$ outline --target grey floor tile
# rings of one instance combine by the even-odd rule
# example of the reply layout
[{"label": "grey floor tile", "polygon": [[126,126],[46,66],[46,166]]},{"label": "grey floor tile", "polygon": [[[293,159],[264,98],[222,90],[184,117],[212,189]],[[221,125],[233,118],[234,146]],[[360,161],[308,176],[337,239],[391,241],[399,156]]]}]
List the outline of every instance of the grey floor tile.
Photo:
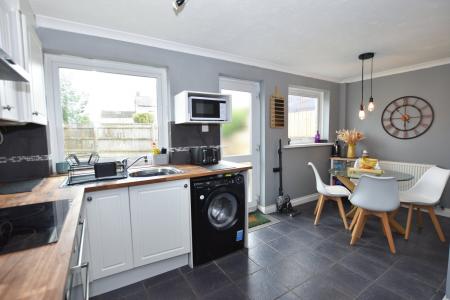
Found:
[{"label": "grey floor tile", "polygon": [[361,254],[378,263],[387,266],[389,266],[396,262],[397,260],[401,258],[401,254],[399,253],[395,254],[390,253],[388,246],[384,247],[385,248],[381,247],[371,244],[366,244],[357,249],[357,253]]},{"label": "grey floor tile", "polygon": [[374,280],[383,274],[387,269],[387,267],[379,264],[360,254],[355,252],[356,253],[352,253],[341,260],[339,263],[350,270],[361,275],[370,280]]},{"label": "grey floor tile", "polygon": [[408,299],[429,299],[435,294],[435,289],[420,281],[412,277],[410,277],[406,274],[393,269],[391,269],[377,280],[377,284],[400,295],[401,296]]},{"label": "grey floor tile", "polygon": [[279,300],[296,300],[301,299],[301,298],[297,296],[297,295],[292,292],[289,292],[285,294],[278,298],[276,299]]},{"label": "grey floor tile", "polygon": [[173,279],[149,288],[147,288],[147,292],[149,299],[154,300],[165,300],[169,299],[186,300],[195,300],[196,297],[188,283],[184,280]]},{"label": "grey floor tile", "polygon": [[[323,238],[327,238],[337,233],[340,228],[337,226],[328,226],[324,224],[321,224],[319,225],[307,228],[305,229]],[[345,229],[343,224],[342,223],[342,228]]]},{"label": "grey floor tile", "polygon": [[298,242],[289,238],[287,236],[283,236],[270,242],[267,244],[279,252],[285,255],[287,255],[295,253],[309,249],[309,248]]},{"label": "grey floor tile", "polygon": [[298,252],[288,257],[293,259],[302,266],[310,270],[315,273],[319,273],[323,272],[331,267],[334,263],[332,260],[324,256],[317,254],[312,251],[306,251],[302,252]]},{"label": "grey floor tile", "polygon": [[146,291],[139,291],[139,292],[126,296],[121,299],[125,300],[151,300],[149,295],[148,295]]},{"label": "grey floor tile", "polygon": [[231,284],[232,283],[224,273],[217,265],[213,263],[206,266],[194,269],[194,271],[184,275],[189,284],[193,289],[196,295],[200,296],[204,296],[214,291],[215,290]]},{"label": "grey floor tile", "polygon": [[326,240],[322,242],[314,249],[314,252],[326,257],[334,261],[340,260],[341,259],[347,255],[349,255],[352,251],[347,248],[345,248],[340,246],[335,243]]},{"label": "grey floor tile", "polygon": [[289,258],[285,258],[277,263],[270,266],[267,269],[270,274],[285,286],[290,289],[294,288],[302,283],[312,276],[314,273],[310,270],[297,264],[293,259]]},{"label": "grey floor tile", "polygon": [[292,290],[293,292],[301,298],[299,299],[308,300],[347,300],[352,298],[340,290],[332,282],[328,282],[324,277],[316,275],[312,278],[301,285]]},{"label": "grey floor tile", "polygon": [[234,284],[231,284],[219,289],[218,289],[204,297],[203,297],[199,299],[206,300],[244,300],[249,298]]},{"label": "grey floor tile", "polygon": [[267,243],[268,242],[275,239],[279,238],[282,235],[277,231],[273,230],[269,227],[265,227],[265,228],[260,229],[252,232],[253,236],[262,241]]},{"label": "grey floor tile", "polygon": [[242,279],[237,282],[238,286],[250,299],[261,300],[270,300],[275,299],[288,291],[289,290],[269,274],[267,270],[263,269],[246,277]]},{"label": "grey floor tile", "polygon": [[258,246],[248,250],[248,254],[249,258],[261,266],[266,267],[274,263],[275,263],[283,258],[283,255],[275,250],[269,246],[265,244],[262,244]]},{"label": "grey floor tile", "polygon": [[261,269],[262,267],[258,265],[254,262],[246,255],[243,252],[239,251],[224,257],[216,260],[216,264],[233,280],[235,281],[239,279],[255,272]]},{"label": "grey floor tile", "polygon": [[402,273],[407,274],[435,288],[439,288],[442,282],[446,276],[446,272],[440,272],[418,261],[411,257],[405,257],[396,262],[393,267],[396,270]]},{"label": "grey floor tile", "polygon": [[248,248],[253,248],[263,243],[261,240],[256,237],[255,232],[252,232],[248,233]]},{"label": "grey floor tile", "polygon": [[283,234],[287,234],[294,231],[298,229],[298,227],[291,223],[283,221],[280,222],[269,227],[272,229],[278,232]]},{"label": "grey floor tile", "polygon": [[176,269],[153,277],[147,279],[143,281],[144,286],[148,288],[159,284],[164,282],[168,280],[175,279],[182,280],[182,276],[179,270],[180,269]]},{"label": "grey floor tile", "polygon": [[300,229],[299,230],[289,233],[287,236],[293,240],[298,242],[305,246],[310,247],[314,247],[318,245],[323,239],[323,238],[306,230]]},{"label": "grey floor tile", "polygon": [[402,297],[378,285],[374,284],[365,290],[361,295],[356,298],[359,300],[378,300],[382,299],[383,300],[399,300],[406,299]]},{"label": "grey floor tile", "polygon": [[353,297],[355,297],[372,283],[371,281],[356,273],[338,264],[332,267],[326,274],[323,274],[326,278],[323,280],[333,283],[333,286],[339,287],[340,290]]},{"label": "grey floor tile", "polygon": [[[346,231],[342,230],[343,231],[339,231],[333,235],[329,237],[328,238],[327,240],[331,241],[343,247],[350,247],[351,235],[351,231],[345,230]],[[363,245],[367,243],[364,239],[359,239],[357,245]]]}]

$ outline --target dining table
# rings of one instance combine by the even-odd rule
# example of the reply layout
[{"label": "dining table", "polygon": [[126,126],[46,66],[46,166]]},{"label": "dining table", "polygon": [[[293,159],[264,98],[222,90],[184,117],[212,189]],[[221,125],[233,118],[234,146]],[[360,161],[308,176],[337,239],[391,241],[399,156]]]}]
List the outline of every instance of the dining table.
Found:
[{"label": "dining table", "polygon": [[[362,171],[356,172],[351,168],[345,167],[343,168],[333,168],[329,170],[330,175],[338,180],[348,189],[353,192],[360,177],[364,175],[369,175],[379,177],[393,177],[399,182],[409,181],[414,179],[414,175],[398,171],[390,170],[385,170],[380,174],[371,173]],[[405,234],[405,230],[403,226],[394,219],[398,213],[398,209],[389,214],[389,222],[394,231],[398,233],[403,235]],[[357,210],[357,206],[352,206],[351,210],[345,215],[349,218],[353,218]]]}]

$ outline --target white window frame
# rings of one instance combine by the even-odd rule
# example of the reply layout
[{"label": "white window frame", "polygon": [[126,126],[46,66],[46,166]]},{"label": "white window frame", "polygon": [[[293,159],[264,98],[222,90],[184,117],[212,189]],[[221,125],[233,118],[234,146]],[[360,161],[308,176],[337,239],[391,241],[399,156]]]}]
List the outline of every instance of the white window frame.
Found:
[{"label": "white window frame", "polygon": [[64,68],[112,73],[126,75],[157,78],[157,109],[158,133],[159,147],[168,147],[168,123],[170,119],[169,94],[168,88],[167,71],[165,68],[159,68],[111,61],[91,59],[64,55],[44,54],[45,81],[47,100],[48,119],[49,123],[48,129],[50,149],[49,149],[53,170],[56,170],[55,167],[56,162],[61,162],[65,160],[64,147],[64,138],[61,101],[60,102],[59,69]]},{"label": "white window frame", "polygon": [[[288,91],[288,96],[313,97],[318,99],[318,107],[317,111],[318,129],[322,139],[326,139],[324,132],[325,125],[324,122],[325,118],[324,117],[324,100],[326,92],[325,90],[316,89],[312,88],[295,86],[289,86]],[[292,139],[289,135],[289,127],[288,130],[288,138],[291,140],[290,145],[301,144],[309,144],[314,143],[314,137],[306,137],[296,138]],[[288,106],[288,118],[289,116],[289,103]]]}]

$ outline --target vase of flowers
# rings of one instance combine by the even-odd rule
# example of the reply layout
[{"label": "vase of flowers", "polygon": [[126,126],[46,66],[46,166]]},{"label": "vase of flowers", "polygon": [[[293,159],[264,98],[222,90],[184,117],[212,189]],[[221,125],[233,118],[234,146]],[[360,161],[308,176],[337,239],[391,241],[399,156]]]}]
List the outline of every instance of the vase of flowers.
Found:
[{"label": "vase of flowers", "polygon": [[361,140],[365,138],[364,134],[362,132],[358,131],[355,129],[350,130],[346,129],[341,129],[336,132],[337,134],[337,139],[342,141],[346,143],[347,145],[347,158],[355,158],[356,156],[356,144]]}]

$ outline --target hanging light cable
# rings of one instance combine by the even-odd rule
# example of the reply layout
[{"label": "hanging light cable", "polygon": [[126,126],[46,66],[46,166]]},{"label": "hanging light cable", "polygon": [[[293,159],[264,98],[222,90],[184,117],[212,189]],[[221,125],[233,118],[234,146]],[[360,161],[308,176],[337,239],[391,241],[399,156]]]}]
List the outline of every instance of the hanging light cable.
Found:
[{"label": "hanging light cable", "polygon": [[373,75],[373,57],[372,55],[371,62],[371,71],[370,88],[371,92],[369,93],[371,94],[368,105],[368,110],[369,112],[373,112],[375,108],[374,101],[372,94],[372,90],[373,84],[372,85]]},{"label": "hanging light cable", "polygon": [[365,119],[364,102],[364,88],[363,90],[364,82],[364,59],[362,58],[361,60],[362,64],[361,81],[361,100],[359,113],[358,115],[361,120],[363,120]]}]

